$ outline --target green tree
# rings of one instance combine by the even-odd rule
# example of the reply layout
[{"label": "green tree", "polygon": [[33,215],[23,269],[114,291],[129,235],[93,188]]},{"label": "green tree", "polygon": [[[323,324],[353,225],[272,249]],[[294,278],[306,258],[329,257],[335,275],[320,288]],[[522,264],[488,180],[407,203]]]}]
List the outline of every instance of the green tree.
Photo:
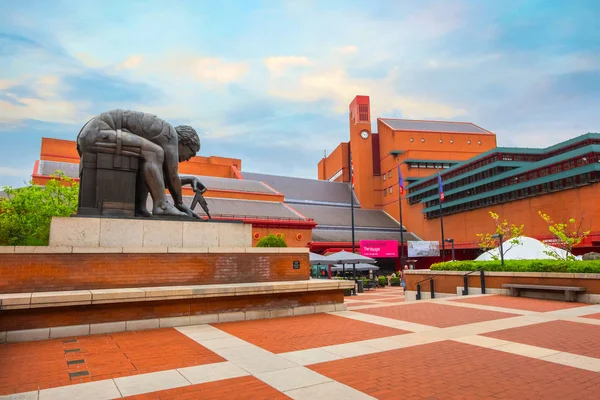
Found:
[{"label": "green tree", "polygon": [[273,234],[270,234],[259,240],[258,244],[257,242],[257,247],[287,247],[283,234],[279,237]]},{"label": "green tree", "polygon": [[[493,238],[493,235],[498,234],[502,235],[502,241],[509,241],[509,246],[504,246],[503,251],[504,255],[514,246],[522,244],[520,238],[523,234],[524,228],[524,224],[518,225],[508,223],[506,219],[501,222],[499,215],[490,211],[489,213],[494,222],[495,226],[494,233],[483,233],[475,235],[479,238],[479,246],[483,251],[487,251],[499,247],[498,239]],[[500,257],[492,254],[493,259],[497,260]]]},{"label": "green tree", "polygon": [[58,171],[44,186],[35,185],[32,181],[22,188],[3,187],[3,190],[8,197],[0,199],[0,245],[48,245],[51,217],[65,217],[73,214],[77,210],[79,184]]},{"label": "green tree", "polygon": [[550,216],[538,210],[538,215],[547,223],[549,231],[555,238],[557,246],[567,252],[563,258],[558,252],[551,250],[546,250],[545,253],[553,258],[558,259],[574,260],[576,258],[572,253],[573,248],[577,246],[590,234],[590,230],[582,231],[581,227],[583,223],[583,217],[577,225],[575,218],[571,218],[568,220],[568,224],[563,222],[555,223]]}]

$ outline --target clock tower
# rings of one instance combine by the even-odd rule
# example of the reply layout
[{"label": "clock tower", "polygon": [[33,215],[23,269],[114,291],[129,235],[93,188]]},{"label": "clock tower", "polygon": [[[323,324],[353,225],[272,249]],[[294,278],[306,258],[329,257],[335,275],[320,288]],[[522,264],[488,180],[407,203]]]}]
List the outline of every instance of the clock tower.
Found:
[{"label": "clock tower", "polygon": [[378,203],[376,194],[374,191],[374,182],[376,178],[374,175],[374,161],[378,163],[381,160],[373,160],[374,148],[373,134],[371,130],[370,109],[370,101],[368,96],[356,96],[350,105],[350,112],[349,116],[350,128],[350,149],[354,170],[354,179],[355,193],[360,203],[361,208],[374,209]]}]

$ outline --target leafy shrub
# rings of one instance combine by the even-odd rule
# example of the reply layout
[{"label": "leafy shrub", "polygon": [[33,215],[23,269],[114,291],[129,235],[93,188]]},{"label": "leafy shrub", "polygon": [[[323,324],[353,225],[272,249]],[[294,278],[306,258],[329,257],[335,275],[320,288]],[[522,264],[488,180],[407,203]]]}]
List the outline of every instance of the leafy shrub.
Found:
[{"label": "leafy shrub", "polygon": [[392,277],[390,280],[390,286],[400,286],[400,281],[402,280],[398,277]]},{"label": "leafy shrub", "polygon": [[257,243],[257,247],[287,247],[287,245],[282,234],[281,237],[277,237],[277,236],[273,234],[269,234],[258,241],[260,242]]},{"label": "leafy shrub", "polygon": [[388,281],[387,277],[383,276],[379,276],[378,278],[378,282],[381,287],[385,287],[388,283]]},{"label": "leafy shrub", "polygon": [[600,260],[585,260],[581,261],[573,260],[506,260],[503,267],[500,261],[459,261],[439,263],[431,265],[430,270],[463,271],[472,271],[480,268],[486,271],[501,272],[542,272],[565,273],[600,273]]},{"label": "leafy shrub", "polygon": [[72,215],[77,209],[78,200],[79,184],[58,171],[43,187],[30,182],[27,186],[19,188],[5,187],[6,198],[0,199],[0,245],[35,246],[48,245],[50,225],[52,217],[66,217]]}]

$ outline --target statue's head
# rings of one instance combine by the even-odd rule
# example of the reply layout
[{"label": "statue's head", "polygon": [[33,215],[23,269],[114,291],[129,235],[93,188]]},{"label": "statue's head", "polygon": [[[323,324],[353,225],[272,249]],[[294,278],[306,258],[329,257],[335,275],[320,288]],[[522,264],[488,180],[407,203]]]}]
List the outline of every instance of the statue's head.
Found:
[{"label": "statue's head", "polygon": [[187,161],[197,154],[196,153],[200,151],[200,140],[194,128],[190,126],[184,125],[179,126],[175,127],[178,137],[179,150],[179,162]]}]

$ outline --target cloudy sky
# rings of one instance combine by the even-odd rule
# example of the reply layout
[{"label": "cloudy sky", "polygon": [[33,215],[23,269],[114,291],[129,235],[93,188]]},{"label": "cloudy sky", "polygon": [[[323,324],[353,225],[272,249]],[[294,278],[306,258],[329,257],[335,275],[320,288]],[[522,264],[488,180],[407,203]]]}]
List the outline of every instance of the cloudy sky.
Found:
[{"label": "cloudy sky", "polygon": [[74,139],[82,125],[93,115],[115,107],[151,112],[175,124],[192,124],[201,135],[201,154],[242,158],[243,170],[314,178],[324,150],[332,151],[338,143],[348,139],[348,105],[356,94],[371,96],[373,116],[471,121],[497,134],[499,146],[544,146],[591,131],[600,131],[600,3],[596,0],[413,0],[218,0],[104,1],[86,0],[0,0],[0,185],[18,185],[28,178],[39,153],[41,137]]}]

